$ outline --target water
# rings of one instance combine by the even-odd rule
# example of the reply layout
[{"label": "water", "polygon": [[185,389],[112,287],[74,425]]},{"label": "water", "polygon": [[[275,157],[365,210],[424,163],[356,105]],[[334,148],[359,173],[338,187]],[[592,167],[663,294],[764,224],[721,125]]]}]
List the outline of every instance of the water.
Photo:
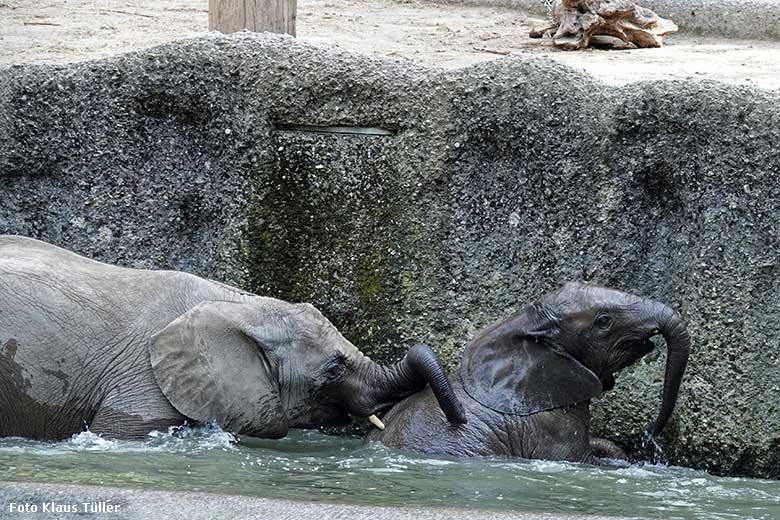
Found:
[{"label": "water", "polygon": [[276,441],[236,437],[212,426],[152,433],[144,442],[105,440],[87,431],[62,442],[42,442],[16,438],[0,439],[0,480],[102,485],[171,490],[201,491],[304,500],[395,506],[437,506],[564,513],[592,513],[686,519],[780,519],[780,482],[716,477],[690,469],[652,465],[630,465],[598,467],[556,462],[495,459],[458,460],[406,454],[355,438],[327,436],[317,432],[296,431],[284,439]]}]

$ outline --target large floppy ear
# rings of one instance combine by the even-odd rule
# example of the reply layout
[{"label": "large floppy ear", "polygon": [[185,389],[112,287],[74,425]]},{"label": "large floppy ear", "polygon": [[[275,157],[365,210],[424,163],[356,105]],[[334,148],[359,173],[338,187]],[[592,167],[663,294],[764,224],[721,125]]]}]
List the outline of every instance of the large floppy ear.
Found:
[{"label": "large floppy ear", "polygon": [[588,400],[602,392],[602,385],[595,374],[564,352],[559,352],[545,345],[545,338],[556,336],[559,331],[554,319],[539,304],[535,304],[507,319],[491,326],[481,333],[466,347],[461,366],[461,378],[465,391],[474,399],[486,407],[505,414],[526,415],[561,407]]},{"label": "large floppy ear", "polygon": [[215,421],[223,428],[253,436],[276,438],[283,437],[288,431],[287,419],[282,406],[276,365],[271,347],[284,341],[280,336],[289,334],[282,317],[271,312],[262,315],[256,304],[210,301],[201,303],[176,319],[153,337],[149,347],[153,372],[159,386],[172,405],[183,415],[201,422]]}]

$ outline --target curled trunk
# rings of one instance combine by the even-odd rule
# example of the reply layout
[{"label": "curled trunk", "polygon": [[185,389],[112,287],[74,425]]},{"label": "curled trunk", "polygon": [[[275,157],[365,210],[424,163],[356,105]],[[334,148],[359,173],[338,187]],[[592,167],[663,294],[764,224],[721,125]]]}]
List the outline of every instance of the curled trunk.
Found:
[{"label": "curled trunk", "polygon": [[463,405],[456,396],[444,371],[435,355],[427,345],[416,345],[409,350],[402,360],[392,366],[381,366],[365,358],[367,364],[357,388],[353,389],[353,413],[366,416],[387,408],[404,398],[422,389],[429,384],[441,408],[450,423],[463,424],[467,422]]},{"label": "curled trunk", "polygon": [[690,349],[690,338],[684,322],[673,310],[665,306],[661,306],[659,314],[659,330],[667,344],[667,358],[661,407],[658,416],[648,432],[652,436],[656,436],[662,431],[673,411],[676,403],[683,374],[687,365]]}]

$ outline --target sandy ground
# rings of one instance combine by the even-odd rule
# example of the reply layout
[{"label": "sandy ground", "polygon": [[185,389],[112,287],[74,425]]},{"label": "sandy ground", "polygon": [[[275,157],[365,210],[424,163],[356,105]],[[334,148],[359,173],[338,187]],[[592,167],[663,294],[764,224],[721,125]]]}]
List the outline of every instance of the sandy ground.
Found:
[{"label": "sandy ground", "polygon": [[[757,85],[767,89],[780,90],[780,41],[747,41],[679,34],[667,38],[665,48],[622,51],[596,50],[565,52],[551,48],[549,40],[530,40],[527,35],[530,29],[544,26],[546,21],[514,9],[456,4],[437,4],[424,0],[298,0],[298,38],[304,41],[338,46],[345,49],[380,55],[403,57],[442,67],[460,67],[518,52],[547,55],[563,63],[586,71],[608,83],[623,84],[640,80],[707,78],[735,84]],[[143,48],[206,31],[208,25],[207,0],[23,0],[0,0],[0,63],[37,62],[60,63],[93,59],[121,52]]]}]

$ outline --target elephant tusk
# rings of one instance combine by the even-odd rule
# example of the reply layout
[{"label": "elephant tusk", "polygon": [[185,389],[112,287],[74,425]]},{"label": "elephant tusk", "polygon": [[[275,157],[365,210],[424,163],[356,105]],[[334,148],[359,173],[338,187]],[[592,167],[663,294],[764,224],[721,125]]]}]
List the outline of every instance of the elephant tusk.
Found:
[{"label": "elephant tusk", "polygon": [[373,425],[380,430],[384,430],[385,426],[381,420],[375,415],[371,415],[368,417],[368,421]]}]

